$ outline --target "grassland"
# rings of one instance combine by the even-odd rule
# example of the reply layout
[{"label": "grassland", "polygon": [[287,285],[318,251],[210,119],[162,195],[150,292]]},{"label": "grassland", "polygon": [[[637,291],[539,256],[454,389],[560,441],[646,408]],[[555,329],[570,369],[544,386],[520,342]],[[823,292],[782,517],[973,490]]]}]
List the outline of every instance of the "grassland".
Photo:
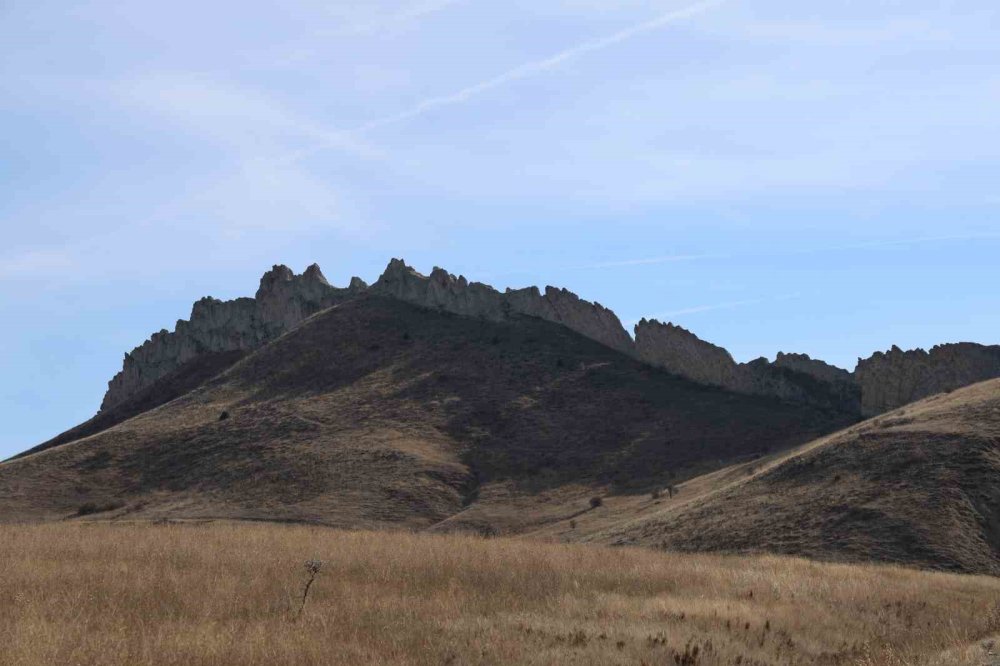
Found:
[{"label": "grassland", "polygon": [[[718,664],[988,664],[983,646],[1000,634],[1000,579],[927,572],[887,566],[824,564],[776,556],[742,557],[672,554],[648,550],[397,532],[358,532],[267,524],[153,525],[78,523],[0,526],[0,662],[5,666],[73,665],[430,664],[680,664],[706,666]],[[300,616],[298,612],[309,558],[325,561]]]}]

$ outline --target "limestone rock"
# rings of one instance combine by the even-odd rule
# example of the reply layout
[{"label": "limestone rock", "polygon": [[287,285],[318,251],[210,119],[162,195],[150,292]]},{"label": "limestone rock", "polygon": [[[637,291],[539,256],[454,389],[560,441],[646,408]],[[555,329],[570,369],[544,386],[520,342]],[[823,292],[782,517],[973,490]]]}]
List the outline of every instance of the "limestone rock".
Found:
[{"label": "limestone rock", "polygon": [[635,326],[635,347],[638,358],[645,362],[696,382],[717,386],[736,392],[774,397],[786,400],[817,405],[854,413],[860,409],[860,395],[848,372],[798,354],[780,354],[774,364],[763,358],[742,364],[737,363],[725,349],[702,340],[684,328],[672,324],[643,319]]},{"label": "limestone rock", "polygon": [[773,366],[787,368],[794,371],[808,374],[822,381],[833,382],[853,382],[851,373],[844,369],[832,365],[820,360],[811,358],[807,354],[787,353],[779,352]]},{"label": "limestone rock", "polygon": [[515,316],[532,316],[562,325],[611,348],[696,382],[720,387],[733,391],[813,404],[867,416],[878,414],[929,395],[1000,376],[1000,347],[963,343],[905,352],[898,348],[860,360],[854,374],[802,354],[779,353],[773,363],[765,359],[739,364],[725,349],[707,342],[677,325],[644,319],[636,325],[634,342],[611,309],[584,300],[564,289],[531,287],[503,292],[435,267],[429,276],[422,275],[399,259],[392,259],[377,282],[371,286],[355,276],[347,288],[332,287],[316,263],[297,276],[286,266],[277,265],[263,275],[255,297],[223,301],[208,297],[195,302],[190,319],[178,321],[173,332],[162,330],[125,356],[122,370],[111,380],[101,410],[114,406],[187,362],[204,353],[254,349],[279,336],[321,310],[366,292],[391,297],[423,307],[468,316],[500,321]]},{"label": "limestone rock", "polygon": [[633,343],[616,315],[610,310],[598,304],[586,301],[566,290],[547,286],[544,295],[535,287],[501,292],[486,284],[468,281],[464,276],[455,276],[436,266],[429,276],[422,275],[399,259],[393,259],[377,282],[371,288],[373,293],[390,296],[424,307],[437,309],[461,315],[501,320],[513,314],[531,316],[558,323],[614,349],[627,353],[633,353]]},{"label": "limestone rock", "polygon": [[867,359],[859,359],[854,376],[862,391],[862,410],[865,416],[873,416],[937,393],[953,390],[980,381],[1000,377],[1000,346],[988,346],[972,343],[957,343],[935,346],[928,352],[922,349],[904,351],[895,345],[887,352],[878,352]]},{"label": "limestone rock", "polygon": [[661,323],[655,319],[649,320],[643,318],[635,327],[635,345],[637,357],[645,362],[696,382],[729,388],[737,384],[738,365],[727,350],[702,340],[688,330],[670,323]]},{"label": "limestone rock", "polygon": [[331,287],[318,266],[314,264],[298,277],[284,265],[276,265],[262,277],[255,298],[239,298],[229,302],[207,297],[194,303],[190,320],[179,320],[173,332],[162,330],[125,356],[122,370],[111,380],[101,406],[102,410],[114,406],[201,353],[253,349],[282,334],[313,314],[364,290],[364,283],[359,280],[346,289]]}]

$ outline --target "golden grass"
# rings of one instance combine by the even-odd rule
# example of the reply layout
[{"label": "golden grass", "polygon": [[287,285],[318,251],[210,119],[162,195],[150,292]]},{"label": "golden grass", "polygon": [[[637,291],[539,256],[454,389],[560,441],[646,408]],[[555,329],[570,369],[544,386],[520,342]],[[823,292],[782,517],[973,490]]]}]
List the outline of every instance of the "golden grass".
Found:
[{"label": "golden grass", "polygon": [[[794,558],[691,555],[462,536],[363,532],[258,524],[169,525],[80,523],[0,527],[0,661],[4,666],[73,665],[214,664],[594,664],[906,664],[983,663],[985,653],[979,644],[1000,632],[1000,579],[930,573],[893,567],[820,564]],[[307,576],[303,562],[313,558],[325,561],[300,619],[295,616]]]}]

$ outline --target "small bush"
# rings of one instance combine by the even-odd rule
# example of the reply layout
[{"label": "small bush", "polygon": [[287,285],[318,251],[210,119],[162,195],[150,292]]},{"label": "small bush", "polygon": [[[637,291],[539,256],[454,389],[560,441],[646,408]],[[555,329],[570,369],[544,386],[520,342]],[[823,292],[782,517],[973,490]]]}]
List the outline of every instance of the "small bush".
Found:
[{"label": "small bush", "polygon": [[87,502],[79,506],[76,513],[76,516],[84,516],[112,511],[123,507],[125,503],[119,502],[110,502],[101,504],[94,502]]},{"label": "small bush", "polygon": [[594,496],[589,500],[589,504],[591,509],[595,509],[603,505],[603,499],[599,496]]},{"label": "small bush", "polygon": [[570,522],[570,528],[574,530],[575,530],[577,526],[577,522],[575,519],[571,519]]},{"label": "small bush", "polygon": [[219,416],[218,421],[222,421],[226,420],[230,418],[230,415],[228,411],[223,411]]}]

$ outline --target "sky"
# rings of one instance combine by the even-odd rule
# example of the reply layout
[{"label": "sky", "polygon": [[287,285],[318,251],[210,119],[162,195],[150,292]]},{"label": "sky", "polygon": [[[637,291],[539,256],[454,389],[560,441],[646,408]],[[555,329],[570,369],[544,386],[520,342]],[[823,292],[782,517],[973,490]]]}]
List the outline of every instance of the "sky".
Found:
[{"label": "sky", "polygon": [[1000,39],[1000,8],[994,0],[828,0],[818,4],[786,0],[507,0],[172,2],[5,0],[0,4],[0,460],[93,416],[126,351],[187,315],[197,298],[252,295],[262,272],[280,262],[299,272],[316,261],[333,284],[346,285],[353,274],[373,282],[393,256],[426,273],[435,265],[496,286],[559,285],[613,309],[628,327],[644,316],[673,321],[728,349],[740,362],[794,350],[852,369],[858,357],[896,345],[909,349],[953,341],[1000,343]]}]

